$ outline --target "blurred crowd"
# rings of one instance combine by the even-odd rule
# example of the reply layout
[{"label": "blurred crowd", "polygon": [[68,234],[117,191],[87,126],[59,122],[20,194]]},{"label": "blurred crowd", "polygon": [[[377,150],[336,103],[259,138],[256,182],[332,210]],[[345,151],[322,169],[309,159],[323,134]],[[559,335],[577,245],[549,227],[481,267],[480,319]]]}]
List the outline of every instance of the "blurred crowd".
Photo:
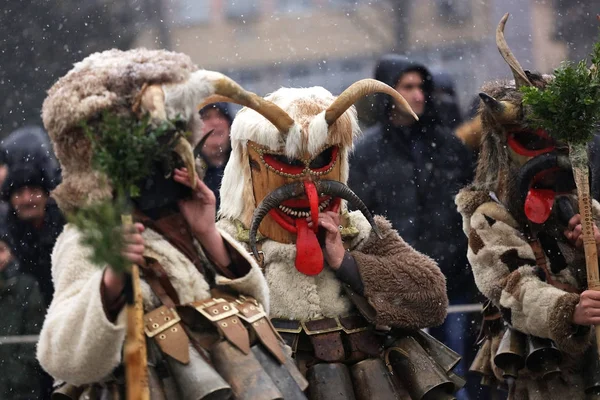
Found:
[{"label": "blurred crowd", "polygon": [[[350,185],[372,212],[386,216],[407,243],[436,261],[447,278],[448,293],[451,304],[470,304],[479,302],[478,294],[466,256],[467,241],[462,231],[461,219],[454,204],[454,195],[472,180],[480,132],[476,114],[480,99],[475,94],[473,103],[466,114],[461,113],[452,76],[441,70],[431,70],[426,66],[398,55],[391,54],[380,58],[373,77],[392,86],[406,98],[420,120],[414,121],[395,111],[393,102],[384,95],[372,99],[369,123],[364,126],[364,136],[356,146],[351,162]],[[53,296],[51,256],[54,243],[66,222],[50,194],[61,179],[60,168],[45,132],[40,127],[26,126],[11,133],[0,144],[0,184],[1,190],[0,223],[0,304],[4,317],[0,323],[0,336],[35,335],[40,331],[46,308]],[[47,398],[52,382],[36,363],[34,343],[0,344],[0,397],[4,399]],[[207,136],[201,151],[205,170],[204,182],[219,196],[218,188],[231,150],[229,131],[235,116],[227,103],[214,103],[199,110],[203,123],[203,133]],[[464,357],[457,372],[464,377],[473,358],[479,320],[478,314],[456,314],[449,315],[444,325],[430,332]],[[459,399],[489,398],[479,386],[477,377],[472,377],[459,395]]]}]

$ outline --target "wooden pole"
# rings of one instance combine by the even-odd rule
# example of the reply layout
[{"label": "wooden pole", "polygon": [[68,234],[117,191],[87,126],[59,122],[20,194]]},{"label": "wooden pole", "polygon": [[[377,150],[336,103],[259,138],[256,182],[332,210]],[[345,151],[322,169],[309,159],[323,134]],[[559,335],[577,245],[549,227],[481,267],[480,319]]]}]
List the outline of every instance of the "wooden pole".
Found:
[{"label": "wooden pole", "polygon": [[[573,168],[578,195],[579,211],[581,218],[583,240],[586,264],[586,271],[589,290],[600,290],[600,277],[598,265],[598,260],[597,245],[594,236],[594,223],[589,183],[589,174],[587,164],[583,165],[575,165],[575,162]],[[596,345],[600,350],[600,325],[595,326]],[[584,147],[583,151],[587,151]]]},{"label": "wooden pole", "polygon": [[[126,381],[126,396],[127,400],[149,400],[148,372],[147,367],[147,354],[143,318],[143,304],[140,284],[139,267],[134,264],[131,268],[131,283],[133,295],[133,303],[127,305],[127,328],[124,354]],[[122,222],[125,227],[133,225],[132,219],[131,215],[122,215]]]}]

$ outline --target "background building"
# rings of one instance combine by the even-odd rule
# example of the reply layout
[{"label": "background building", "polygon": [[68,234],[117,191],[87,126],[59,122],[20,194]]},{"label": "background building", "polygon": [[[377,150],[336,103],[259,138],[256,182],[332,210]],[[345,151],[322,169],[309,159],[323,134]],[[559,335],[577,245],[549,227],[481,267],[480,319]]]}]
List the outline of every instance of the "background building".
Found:
[{"label": "background building", "polygon": [[322,85],[337,94],[355,80],[372,76],[376,59],[383,53],[394,51],[420,60],[434,69],[449,71],[455,79],[461,105],[464,110],[485,80],[509,76],[508,69],[499,56],[494,43],[495,26],[505,12],[511,13],[506,34],[509,44],[525,68],[548,73],[570,54],[579,59],[589,53],[598,29],[592,0],[570,2],[563,0],[135,0],[34,0],[24,3],[19,0],[4,0],[0,21],[0,94],[0,139],[21,125],[40,123],[40,111],[46,90],[76,62],[92,52],[115,47],[125,49],[137,46],[171,49],[189,54],[198,65],[227,73],[249,89],[263,95],[282,86]]}]

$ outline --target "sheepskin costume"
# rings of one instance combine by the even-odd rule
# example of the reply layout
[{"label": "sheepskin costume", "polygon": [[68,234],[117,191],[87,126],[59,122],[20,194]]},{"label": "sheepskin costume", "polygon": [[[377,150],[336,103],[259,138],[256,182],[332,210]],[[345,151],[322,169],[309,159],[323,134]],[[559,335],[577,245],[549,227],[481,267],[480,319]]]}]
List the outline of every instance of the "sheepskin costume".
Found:
[{"label": "sheepskin costume", "polygon": [[[186,55],[164,51],[138,49],[127,51],[112,50],[91,55],[79,63],[50,89],[43,106],[43,118],[63,170],[63,182],[53,193],[63,211],[70,212],[80,207],[111,197],[112,191],[106,177],[93,170],[91,164],[92,146],[80,127],[81,120],[93,125],[102,111],[107,110],[123,115],[138,116],[147,112],[157,121],[179,116],[188,121],[188,129],[197,123],[197,106],[205,97],[217,93],[252,98],[232,81],[217,72],[198,70]],[[38,359],[45,370],[55,378],[77,386],[105,380],[121,362],[125,331],[125,314],[122,310],[114,323],[108,319],[103,307],[101,292],[104,270],[89,262],[89,250],[80,243],[80,231],[68,223],[57,241],[52,256],[52,276],[56,291],[41,332],[37,350]],[[164,237],[148,227],[143,233],[145,244],[144,255],[159,261],[182,304],[211,298],[209,282],[190,260]],[[268,308],[269,301],[267,285],[256,263],[243,246],[223,230],[219,231],[233,253],[237,253],[249,272],[232,280],[216,273],[216,282],[236,293],[252,296]],[[142,291],[145,311],[149,312],[162,304],[142,277]],[[200,245],[195,241],[197,252],[202,256]],[[192,151],[189,142],[185,150]]]},{"label": "sheepskin costume", "polygon": [[[221,189],[220,219],[217,225],[256,253],[255,239],[260,250],[259,258],[269,287],[273,322],[284,336],[291,332],[277,325],[282,321],[302,324],[319,323],[326,318],[342,318],[358,314],[357,307],[350,298],[362,297],[372,313],[368,317],[371,325],[416,329],[440,325],[444,320],[448,303],[444,277],[434,261],[416,251],[403,241],[387,220],[379,216],[372,217],[346,185],[348,178],[348,156],[354,141],[360,133],[353,104],[360,96],[377,91],[393,95],[401,108],[403,103],[397,92],[388,86],[374,80],[364,80],[354,84],[337,98],[322,87],[302,88],[283,88],[264,98],[280,108],[290,118],[287,130],[275,127],[258,112],[245,108],[238,112],[231,129],[232,153],[224,173]],[[303,220],[314,218],[317,207],[319,212],[330,211],[341,213],[341,236],[349,258],[364,289],[357,289],[342,276],[324,263],[320,246],[308,251],[310,263],[322,263],[306,270],[299,262],[299,253],[307,253],[306,245],[300,243]],[[347,212],[346,200],[363,211]],[[318,362],[332,362],[323,356],[317,356]],[[350,287],[357,290],[352,296],[345,290]],[[310,185],[314,185],[318,190],[311,194]],[[346,360],[343,349],[339,360]],[[334,187],[339,188],[335,193],[327,191]],[[324,335],[340,335],[339,331]]]},{"label": "sheepskin costume", "polygon": [[[508,14],[498,24],[497,43],[501,53],[513,71],[514,80],[493,82],[484,86],[480,95],[482,102],[478,115],[483,133],[476,176],[473,184],[461,190],[455,201],[463,220],[463,230],[469,241],[468,256],[479,291],[489,299],[483,322],[486,335],[473,367],[491,382],[509,383],[510,400],[583,399],[588,391],[588,382],[584,384],[586,369],[595,369],[598,357],[590,346],[592,329],[588,326],[573,325],[573,315],[580,298],[579,294],[586,288],[584,249],[574,247],[563,234],[571,217],[579,211],[571,164],[563,146],[541,129],[532,129],[527,120],[529,110],[522,103],[521,86],[533,86],[542,91],[552,77],[523,71],[506,44],[503,33]],[[543,361],[532,361],[535,357],[527,358],[527,349],[523,348],[523,364],[506,362],[498,356],[501,339],[509,336],[508,328],[530,341],[544,340],[548,347],[539,352]],[[594,201],[592,207],[597,225],[599,221],[600,205]],[[509,371],[515,367],[519,370],[516,381]],[[561,354],[559,361],[553,358],[556,348]]]}]

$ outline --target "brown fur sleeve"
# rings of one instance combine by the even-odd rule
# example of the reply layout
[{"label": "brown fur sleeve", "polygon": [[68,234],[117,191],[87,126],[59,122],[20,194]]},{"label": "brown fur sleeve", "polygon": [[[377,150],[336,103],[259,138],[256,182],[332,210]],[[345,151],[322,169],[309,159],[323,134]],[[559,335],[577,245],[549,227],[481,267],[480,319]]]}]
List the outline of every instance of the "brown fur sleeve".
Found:
[{"label": "brown fur sleeve", "polygon": [[430,258],[416,251],[406,243],[402,239],[385,218],[376,215],[375,220],[383,235],[383,239],[379,239],[373,232],[360,249],[351,252],[358,266],[364,285],[364,295],[376,311],[376,324],[415,329],[440,325],[446,317],[448,302],[445,278],[436,263]]}]

